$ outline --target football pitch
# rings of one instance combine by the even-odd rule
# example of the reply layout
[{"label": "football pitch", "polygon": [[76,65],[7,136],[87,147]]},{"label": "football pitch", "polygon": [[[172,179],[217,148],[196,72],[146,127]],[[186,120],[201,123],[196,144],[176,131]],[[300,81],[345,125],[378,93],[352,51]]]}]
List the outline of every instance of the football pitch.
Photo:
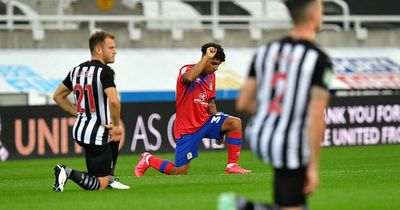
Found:
[{"label": "football pitch", "polygon": [[[52,191],[52,185],[54,181],[53,168],[56,163],[63,163],[78,170],[85,170],[84,159],[79,158],[29,160],[9,161],[0,163],[0,210],[24,209],[53,210],[72,209],[97,210],[101,209],[174,210],[200,210],[216,209],[218,195],[222,192],[233,192],[254,200],[271,202],[272,198],[271,190],[272,172],[270,168],[262,163],[249,151],[242,151],[240,162],[242,166],[253,170],[253,174],[247,175],[224,175],[224,170],[226,159],[226,151],[202,152],[199,157],[192,162],[189,176],[165,176],[153,170],[149,169],[144,177],[136,177],[132,175],[134,166],[138,160],[139,155],[121,155],[118,161],[116,174],[121,182],[131,186],[131,190],[107,190],[100,192],[84,191],[69,179],[63,193],[56,193]],[[317,191],[308,201],[310,209],[329,210],[400,209],[400,145],[382,145],[380,146],[363,146],[328,148],[323,148],[322,153],[320,176],[321,184]],[[173,159],[173,154],[158,154],[162,157]]]}]

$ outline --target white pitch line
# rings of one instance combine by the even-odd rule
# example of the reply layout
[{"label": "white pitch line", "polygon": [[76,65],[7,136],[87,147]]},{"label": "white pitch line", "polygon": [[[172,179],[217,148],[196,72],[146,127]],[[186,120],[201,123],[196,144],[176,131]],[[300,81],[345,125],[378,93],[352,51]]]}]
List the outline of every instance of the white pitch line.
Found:
[{"label": "white pitch line", "polygon": [[323,171],[319,172],[322,174],[326,174],[343,173],[376,173],[389,172],[387,173],[391,172],[395,172],[392,170],[341,170],[337,171]]}]

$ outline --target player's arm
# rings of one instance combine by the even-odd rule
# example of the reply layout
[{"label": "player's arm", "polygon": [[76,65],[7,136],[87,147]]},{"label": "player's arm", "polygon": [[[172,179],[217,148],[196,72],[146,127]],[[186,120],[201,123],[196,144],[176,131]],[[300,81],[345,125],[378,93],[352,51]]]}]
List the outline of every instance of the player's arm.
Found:
[{"label": "player's arm", "polygon": [[78,114],[76,106],[73,105],[67,97],[72,91],[66,86],[62,83],[61,83],[53,95],[53,100],[65,111],[75,116]]},{"label": "player's arm", "polygon": [[318,86],[313,86],[311,90],[311,94],[309,108],[309,136],[309,142],[311,151],[310,156],[310,160],[308,168],[307,167],[306,182],[304,188],[304,194],[310,194],[315,190],[319,183],[319,179],[318,175],[321,144],[322,140],[323,142],[325,128],[326,126],[325,122],[324,111],[328,105],[329,101],[329,94],[328,90]]},{"label": "player's arm", "polygon": [[212,115],[217,113],[218,111],[217,112],[217,107],[214,99],[211,99],[210,101],[209,99],[207,112]]},{"label": "player's arm", "polygon": [[111,119],[111,124],[107,125],[104,126],[109,129],[109,133],[112,141],[120,141],[122,137],[122,132],[123,134],[122,128],[120,125],[120,118],[121,106],[116,87],[114,81],[115,75],[113,70],[111,69],[105,69],[100,76],[102,84],[103,82],[104,92],[108,98],[109,108]]},{"label": "player's arm", "polygon": [[119,126],[119,122],[120,116],[121,107],[117,92],[115,87],[108,87],[110,88],[106,88],[104,91],[107,96],[109,100],[109,106],[112,124],[115,126]]},{"label": "player's arm", "polygon": [[239,96],[236,101],[236,111],[241,112],[249,115],[253,115],[256,111],[258,104],[257,106],[256,93],[256,84],[257,86],[255,77],[249,77],[246,81],[240,92]]},{"label": "player's arm", "polygon": [[196,64],[188,71],[181,77],[181,82],[186,83],[190,83],[199,76],[202,72],[208,61],[214,57],[217,51],[217,49],[213,47],[208,47],[206,53],[204,56],[203,55],[200,61]]},{"label": "player's arm", "polygon": [[115,87],[109,87],[104,90],[104,91],[107,96],[109,100],[109,109],[111,117],[112,124],[106,126],[110,131],[111,139],[114,141],[120,141],[122,136],[122,129],[120,125],[120,119],[121,105],[118,96],[117,91]]}]

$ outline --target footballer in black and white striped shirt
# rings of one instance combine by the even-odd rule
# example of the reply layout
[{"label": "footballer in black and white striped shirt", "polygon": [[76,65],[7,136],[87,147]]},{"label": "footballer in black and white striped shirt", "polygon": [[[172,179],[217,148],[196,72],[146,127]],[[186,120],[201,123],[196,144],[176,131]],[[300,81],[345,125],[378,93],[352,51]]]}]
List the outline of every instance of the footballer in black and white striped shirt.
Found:
[{"label": "footballer in black and white striped shirt", "polygon": [[331,62],[327,55],[322,51],[312,42],[305,40],[299,40],[288,36],[281,39],[263,46],[258,49],[251,65],[248,77],[255,80],[257,85],[257,108],[255,113],[252,118],[251,123],[247,130],[247,136],[250,140],[251,149],[261,158],[266,162],[270,162],[275,168],[297,169],[308,165],[309,156],[308,137],[308,125],[310,97],[312,97],[310,89],[321,89],[321,91],[327,91],[327,80],[331,72]]},{"label": "footballer in black and white striped shirt", "polygon": [[[250,143],[250,148],[259,158],[273,167],[274,171],[274,200],[279,209],[306,209],[306,196],[314,192],[318,185],[319,181],[318,175],[320,147],[325,128],[324,111],[329,101],[329,94],[328,87],[332,73],[332,65],[329,58],[314,42],[316,33],[321,27],[323,5],[320,0],[286,0],[286,4],[295,25],[287,36],[262,46],[257,50],[253,58],[248,77],[236,103],[237,110],[253,116],[246,128],[246,138]],[[250,206],[259,206],[258,204],[251,202],[240,202]],[[262,205],[263,209],[267,209],[267,205]]]},{"label": "footballer in black and white striped shirt", "polygon": [[[122,184],[114,179],[114,172],[117,159],[119,142],[121,138],[123,130],[120,126],[120,113],[121,107],[114,81],[115,73],[107,64],[114,63],[116,53],[115,39],[114,35],[104,31],[96,31],[89,39],[89,46],[91,54],[91,60],[83,63],[75,67],[71,70],[55,92],[53,98],[61,108],[72,115],[76,116],[76,120],[72,130],[72,136],[74,141],[84,148],[86,162],[87,172],[80,172],[61,164],[55,165],[55,182],[52,189],[57,192],[63,191],[67,179],[70,179],[86,190],[101,190],[105,189],[109,186],[115,189],[129,189],[129,186]],[[75,105],[70,102],[67,97],[70,93],[74,94]]]}]

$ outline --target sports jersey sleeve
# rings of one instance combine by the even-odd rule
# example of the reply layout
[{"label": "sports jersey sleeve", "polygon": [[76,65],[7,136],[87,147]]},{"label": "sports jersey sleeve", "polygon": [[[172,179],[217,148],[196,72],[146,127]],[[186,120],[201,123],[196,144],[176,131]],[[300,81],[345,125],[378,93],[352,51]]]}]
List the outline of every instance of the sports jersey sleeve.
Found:
[{"label": "sports jersey sleeve", "polygon": [[114,71],[110,68],[106,69],[104,69],[101,73],[100,78],[104,89],[111,87],[116,87],[114,80],[115,79],[115,75]]},{"label": "sports jersey sleeve", "polygon": [[251,63],[248,76],[249,78],[252,77],[256,77],[255,64],[256,55],[254,55]]},{"label": "sports jersey sleeve", "polygon": [[182,83],[182,79],[181,81],[183,75],[190,70],[191,70],[191,68],[195,65],[185,65],[181,67],[179,71],[179,74],[177,80],[181,83]]},{"label": "sports jersey sleeve", "polygon": [[332,79],[333,72],[332,71],[332,63],[328,56],[326,54],[322,53],[321,53],[317,61],[312,81],[312,85],[314,85],[322,87],[328,90]]},{"label": "sports jersey sleeve", "polygon": [[62,83],[69,89],[71,90],[73,89],[72,84],[72,82],[70,78],[71,72],[69,72],[65,79],[64,79]]},{"label": "sports jersey sleeve", "polygon": [[179,72],[179,74],[177,80],[179,83],[182,83],[182,76],[186,73],[187,69],[188,68],[182,67]]}]

